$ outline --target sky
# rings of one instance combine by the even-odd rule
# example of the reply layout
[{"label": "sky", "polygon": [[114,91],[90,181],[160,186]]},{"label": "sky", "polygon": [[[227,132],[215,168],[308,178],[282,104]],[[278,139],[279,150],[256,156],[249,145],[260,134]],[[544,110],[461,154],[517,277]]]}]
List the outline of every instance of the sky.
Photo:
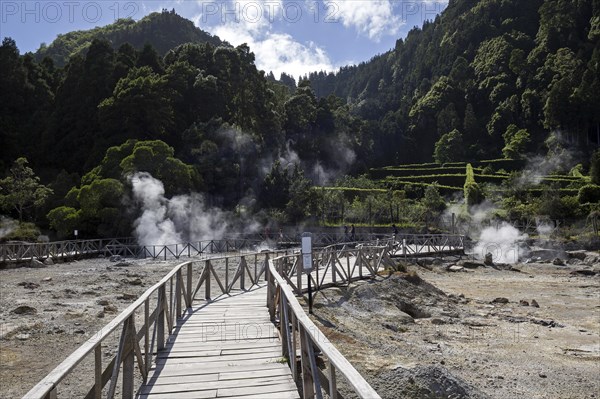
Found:
[{"label": "sky", "polygon": [[60,34],[76,30],[85,30],[109,24],[120,18],[140,19],[152,12],[175,9],[176,13],[194,22],[196,26],[234,45],[247,43],[255,55],[257,67],[267,72],[272,71],[277,78],[284,71],[297,78],[313,71],[335,71],[342,66],[360,63],[393,48],[397,39],[402,38],[415,26],[421,26],[424,21],[434,19],[447,5],[448,0],[435,1],[371,0],[172,0],[119,1],[109,0],[84,1],[62,0],[54,1],[0,0],[0,37],[12,37],[22,53],[37,50],[41,43],[49,44]]}]

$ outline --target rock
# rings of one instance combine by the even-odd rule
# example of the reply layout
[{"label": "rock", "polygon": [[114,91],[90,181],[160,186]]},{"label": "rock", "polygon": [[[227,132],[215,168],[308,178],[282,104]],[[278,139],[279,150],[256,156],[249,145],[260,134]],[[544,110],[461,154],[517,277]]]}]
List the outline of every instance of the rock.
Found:
[{"label": "rock", "polygon": [[115,305],[108,305],[103,307],[105,308],[103,309],[105,313],[115,313],[119,310],[118,309]]},{"label": "rock", "polygon": [[78,329],[73,332],[76,334],[85,334],[85,331],[82,329]]},{"label": "rock", "polygon": [[105,299],[101,299],[97,301],[97,304],[103,306],[105,306],[109,305],[109,301]]},{"label": "rock", "polygon": [[22,333],[17,335],[16,334],[15,338],[21,341],[25,341],[29,339],[30,338],[30,334]]},{"label": "rock", "polygon": [[552,261],[553,265],[560,266],[565,266],[565,262],[560,258],[557,257]]},{"label": "rock", "polygon": [[103,318],[105,317],[105,313],[103,309],[102,311],[99,311],[96,315],[97,318]]},{"label": "rock", "polygon": [[45,259],[43,263],[45,264],[43,265],[50,266],[54,265],[54,260],[53,262],[52,258],[49,257]]},{"label": "rock", "polygon": [[44,282],[49,282],[53,280],[52,277],[46,277],[41,280]]},{"label": "rock", "polygon": [[123,300],[133,300],[137,298],[137,296],[135,294],[124,293],[120,296],[116,298],[118,299]]},{"label": "rock", "polygon": [[587,252],[584,250],[577,250],[575,251],[567,251],[567,255],[568,255],[570,259],[575,259],[579,260],[584,261],[587,255]]},{"label": "rock", "polygon": [[481,262],[474,261],[470,261],[466,260],[459,263],[459,265],[463,266],[464,268],[471,269],[475,269],[481,267],[485,267],[485,264]]},{"label": "rock", "polygon": [[506,298],[502,297],[498,297],[491,301],[492,304],[505,304],[509,303],[509,300]]},{"label": "rock", "polygon": [[455,265],[454,266],[450,266],[447,270],[451,272],[459,272],[464,270],[464,267],[459,266]]},{"label": "rock", "polygon": [[143,283],[141,279],[139,278],[137,278],[133,280],[127,280],[128,284],[136,286],[141,286]]},{"label": "rock", "polygon": [[32,315],[37,313],[37,309],[34,308],[30,306],[25,305],[21,305],[11,311],[11,313],[21,315]]},{"label": "rock", "polygon": [[519,303],[522,306],[529,306],[529,302],[525,300],[520,300]]},{"label": "rock", "polygon": [[573,258],[572,258],[568,260],[567,261],[566,263],[570,265],[579,265],[583,263],[583,261],[579,259]]},{"label": "rock", "polygon": [[538,303],[534,298],[531,302],[531,306],[534,307],[538,308],[540,307]]},{"label": "rock", "polygon": [[21,286],[22,286],[27,289],[31,289],[31,290],[39,288],[40,285],[36,283],[30,282],[21,282],[16,285]]},{"label": "rock", "polygon": [[122,261],[117,263],[113,266],[120,267],[127,267],[132,266],[132,263],[124,261]]},{"label": "rock", "polygon": [[569,273],[572,275],[592,276],[594,276],[598,273],[596,271],[592,270],[576,270]]},{"label": "rock", "polygon": [[493,257],[492,253],[487,253],[485,256],[484,260],[484,264],[488,266],[494,266]]},{"label": "rock", "polygon": [[431,321],[431,324],[436,325],[443,325],[447,324],[447,321],[443,319],[439,318],[433,318],[429,321]]},{"label": "rock", "polygon": [[32,259],[30,262],[29,267],[34,268],[43,268],[47,267],[44,263],[36,259]]},{"label": "rock", "polygon": [[588,265],[594,265],[594,264],[599,262],[600,258],[598,256],[592,255],[588,255],[590,256],[586,256],[583,262]]},{"label": "rock", "polygon": [[110,261],[111,262],[120,262],[122,259],[123,258],[119,255],[112,255],[112,257],[111,255],[109,259]]},{"label": "rock", "polygon": [[539,373],[539,377],[542,378],[547,378],[547,375],[543,373]]}]

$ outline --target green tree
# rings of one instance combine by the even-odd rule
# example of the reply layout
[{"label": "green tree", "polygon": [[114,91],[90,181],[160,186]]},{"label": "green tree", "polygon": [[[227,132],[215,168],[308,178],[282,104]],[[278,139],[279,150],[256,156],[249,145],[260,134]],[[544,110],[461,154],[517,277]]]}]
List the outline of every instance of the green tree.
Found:
[{"label": "green tree", "polygon": [[600,185],[600,150],[596,150],[593,154],[591,158],[590,174],[591,182],[597,185]]},{"label": "green tree", "polygon": [[454,130],[442,136],[435,145],[434,157],[437,163],[442,164],[449,162],[458,161],[462,160],[464,157],[464,145],[462,135],[456,128]]},{"label": "green tree", "polygon": [[483,195],[481,190],[479,186],[475,181],[474,172],[471,164],[469,163],[466,167],[466,177],[464,187],[464,195],[465,201],[469,207],[470,206],[480,203],[483,199]]},{"label": "green tree", "polygon": [[0,205],[5,209],[16,211],[20,222],[22,222],[25,211],[30,208],[42,206],[49,195],[52,194],[52,190],[41,184],[39,179],[28,165],[27,158],[21,157],[16,160],[9,171],[9,175],[0,181]]},{"label": "green tree", "polygon": [[516,125],[510,124],[503,136],[505,142],[505,146],[502,150],[504,157],[508,159],[518,159],[524,156],[525,151],[530,141],[530,135],[526,129],[518,129]]}]

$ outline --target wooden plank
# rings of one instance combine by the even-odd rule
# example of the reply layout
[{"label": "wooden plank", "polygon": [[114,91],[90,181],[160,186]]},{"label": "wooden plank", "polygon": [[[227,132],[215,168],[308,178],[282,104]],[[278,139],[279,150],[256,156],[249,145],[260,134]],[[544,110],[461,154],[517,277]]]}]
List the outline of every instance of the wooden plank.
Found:
[{"label": "wooden plank", "polygon": [[203,382],[183,383],[178,383],[159,385],[149,385],[145,386],[140,389],[140,394],[174,393],[181,392],[200,391],[218,389],[247,388],[251,388],[275,385],[287,385],[288,390],[290,385],[293,385],[293,381],[290,376],[276,376],[274,377],[267,377],[239,380],[223,380]]},{"label": "wooden plank", "polygon": [[269,393],[276,393],[287,392],[295,388],[295,384],[291,383],[284,383],[282,384],[271,384],[253,387],[224,388],[217,390],[217,397],[239,396],[248,395],[263,395]]},{"label": "wooden plank", "polygon": [[266,393],[261,393],[257,395],[252,395],[230,396],[219,396],[219,398],[244,399],[300,399],[298,391],[294,389],[289,391],[282,392]]},{"label": "wooden plank", "polygon": [[137,396],[136,399],[207,399],[216,398],[217,392],[215,389],[210,391],[184,392],[175,393],[142,395]]},{"label": "wooden plank", "polygon": [[191,369],[193,369],[200,374],[203,373],[207,374],[224,372],[247,371],[255,371],[282,368],[287,368],[287,366],[280,363],[272,362],[267,362],[261,359],[262,360],[249,360],[241,362],[232,362],[228,361],[218,362],[212,362],[209,364],[196,363],[180,364],[168,364],[158,367],[154,365],[151,371],[157,371],[157,368],[161,374],[169,375],[178,374],[183,374]]},{"label": "wooden plank", "polygon": [[201,363],[226,362],[237,363],[250,360],[262,360],[266,362],[271,359],[275,360],[279,359],[270,354],[253,353],[249,354],[241,354],[224,356],[204,357],[182,358],[157,358],[155,362],[156,365],[182,364],[191,363]]}]

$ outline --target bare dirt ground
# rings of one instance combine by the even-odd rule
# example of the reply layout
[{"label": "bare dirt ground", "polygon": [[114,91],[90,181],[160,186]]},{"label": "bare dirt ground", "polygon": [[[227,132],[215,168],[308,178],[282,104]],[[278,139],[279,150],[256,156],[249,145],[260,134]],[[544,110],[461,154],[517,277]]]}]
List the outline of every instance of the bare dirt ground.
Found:
[{"label": "bare dirt ground", "polygon": [[[317,295],[314,319],[321,324],[329,338],[384,398],[600,398],[600,265],[596,254],[588,254],[592,263],[587,265],[577,259],[564,266],[555,266],[551,262],[516,265],[510,270],[481,267],[453,272],[446,270],[452,263],[439,263],[427,267],[409,266],[409,273],[397,273],[369,282],[361,282],[346,289],[334,288]],[[587,276],[577,272],[586,269]]]},{"label": "bare dirt ground", "polygon": [[[597,259],[589,264],[574,261],[564,267],[542,262],[515,266],[516,271],[481,267],[453,272],[447,271],[448,263],[435,263],[426,267],[410,266],[409,273],[396,273],[371,282],[360,282],[348,288],[329,288],[316,296],[315,320],[329,337],[384,398],[599,398],[600,392],[600,275],[571,274],[576,271],[600,272]],[[118,266],[107,259],[90,259],[40,268],[24,268],[0,270],[0,398],[19,398],[78,347],[181,261],[133,261],[127,266]],[[76,378],[61,384],[62,397],[81,397],[80,381]],[[114,356],[119,332],[102,348],[106,358]],[[87,374],[93,365],[81,364]],[[534,299],[540,307],[532,306]]]},{"label": "bare dirt ground", "polygon": [[[142,293],[159,280],[180,261],[128,261],[130,266],[119,266],[105,258],[100,258],[52,265],[45,268],[23,268],[0,270],[0,398],[20,398],[71,353],[129,305]],[[113,357],[118,343],[116,335],[114,340],[104,348],[104,357]],[[68,386],[78,384],[76,379],[65,383],[66,397],[78,397]],[[84,364],[80,367],[89,367],[93,377],[93,366]]]}]

